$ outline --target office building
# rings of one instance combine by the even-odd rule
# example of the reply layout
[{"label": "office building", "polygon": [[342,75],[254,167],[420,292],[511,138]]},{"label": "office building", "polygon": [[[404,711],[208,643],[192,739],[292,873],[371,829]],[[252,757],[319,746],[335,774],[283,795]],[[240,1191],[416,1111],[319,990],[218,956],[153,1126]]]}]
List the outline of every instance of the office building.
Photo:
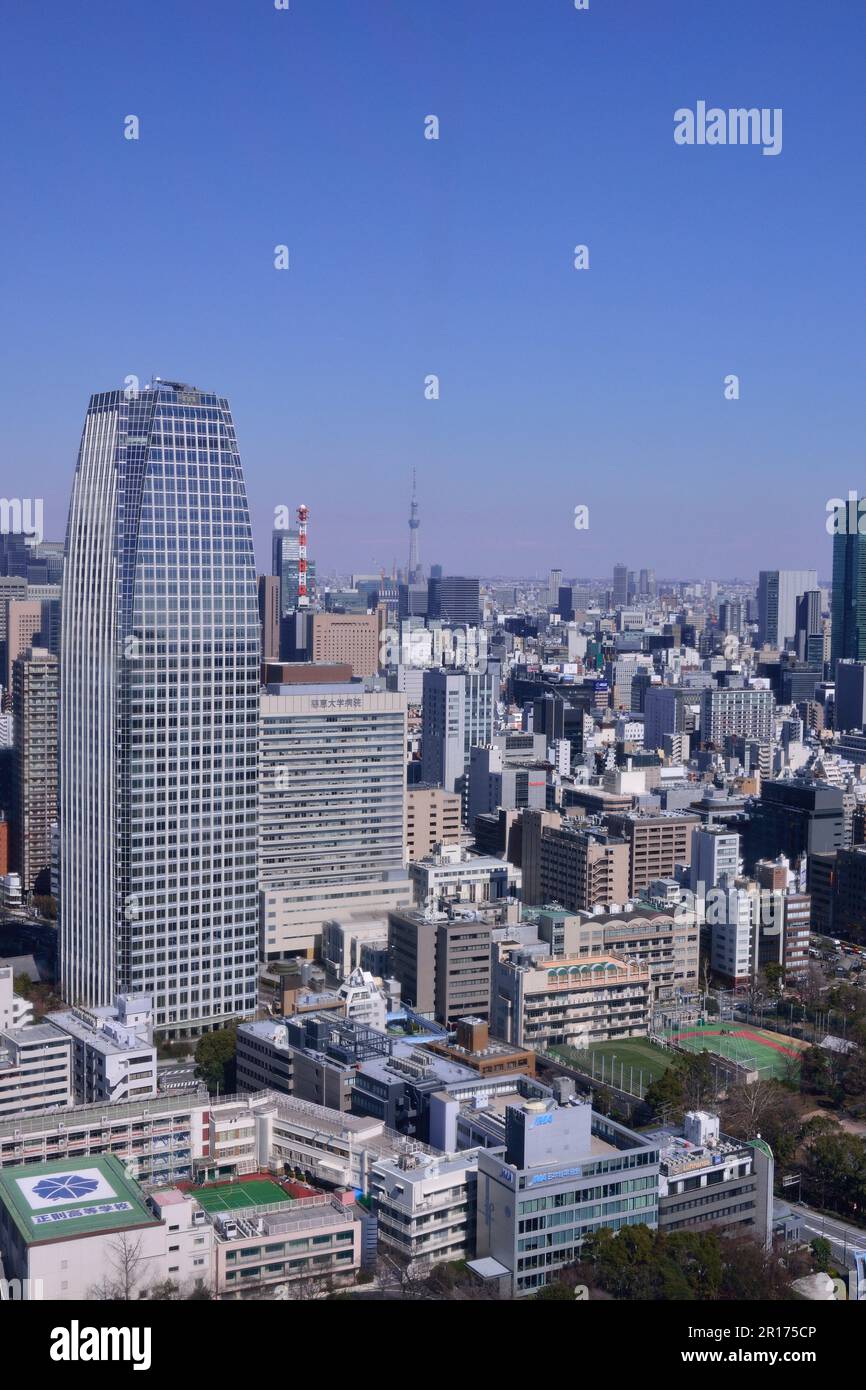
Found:
[{"label": "office building", "polygon": [[0,965],[0,1031],[19,1028],[33,1022],[33,1007],[31,1002],[14,992],[14,969],[10,966]]},{"label": "office building", "polygon": [[840,660],[866,661],[866,536],[860,534],[856,525],[833,536],[833,562],[831,608],[831,662],[834,669]]},{"label": "office building", "polygon": [[644,748],[651,750],[662,749],[664,734],[689,734],[694,731],[696,718],[700,708],[700,691],[676,687],[651,685],[645,690],[643,710],[644,714]]},{"label": "office building", "polygon": [[14,668],[16,660],[30,649],[40,634],[43,614],[41,602],[28,600],[11,600],[7,606],[6,629],[6,661],[5,676],[7,687],[13,691],[13,709],[14,707]]},{"label": "office building", "polygon": [[822,611],[822,596],[820,590],[808,590],[797,600],[795,645],[798,659],[803,662],[819,666],[823,672],[825,638]]},{"label": "office building", "polygon": [[781,853],[793,864],[802,856],[829,853],[844,846],[844,814],[842,789],[822,783],[793,780],[787,781],[766,781],[762,783],[760,797],[750,803],[748,820],[744,827],[743,838],[744,858],[747,870],[759,859],[774,859]]},{"label": "office building", "polygon": [[434,669],[424,671],[422,721],[422,777],[424,782],[438,784],[448,792],[461,794],[464,818],[468,815],[468,776],[472,747],[486,745],[492,742],[494,707],[497,693],[492,672]]},{"label": "office building", "polygon": [[831,883],[832,895],[830,925],[833,933],[841,938],[866,943],[866,845],[859,845],[849,849],[841,849],[836,857]]},{"label": "office building", "polygon": [[225,398],[177,383],[158,381],[135,395],[113,390],[90,398],[69,512],[62,606],[60,761],[61,981],[64,997],[89,1007],[108,1005],[119,991],[153,998],[156,1029],[164,1035],[196,1034],[256,1008],[256,775],[260,642],[251,525],[232,418]]},{"label": "office building", "polygon": [[728,735],[739,735],[745,738],[767,740],[774,736],[775,701],[772,690],[756,688],[717,687],[703,690],[701,694],[701,740],[705,745],[712,744],[719,749]]},{"label": "office building", "polygon": [[776,963],[783,966],[786,979],[793,983],[796,977],[808,973],[809,964],[811,905],[811,894],[799,890],[799,876],[792,872],[788,861],[783,855],[776,859],[758,861],[754,867],[755,881],[765,897],[772,894],[773,902],[772,920],[773,932],[766,929],[762,932],[759,951],[759,964]]},{"label": "office building", "polygon": [[411,909],[389,913],[389,946],[391,973],[401,986],[402,999],[418,1013],[429,1016],[450,1028],[459,1018],[471,1015],[486,1020],[490,1013],[491,925],[471,910],[442,912]]},{"label": "office building", "polygon": [[557,1278],[559,1270],[578,1261],[584,1238],[602,1228],[616,1231],[635,1224],[655,1228],[658,1220],[659,1144],[593,1112],[588,1101],[560,1105],[550,1100],[511,1105],[506,1110],[506,1152],[478,1150],[476,1256],[494,1262],[508,1279],[512,1297],[525,1296]]},{"label": "office building", "polygon": [[406,709],[405,696],[352,684],[288,686],[262,694],[259,760],[259,872],[262,958],[270,961],[313,952],[321,938],[323,922],[347,912],[377,913],[410,901],[411,892],[404,866]]},{"label": "office building", "polygon": [[413,617],[425,618],[428,612],[429,592],[427,581],[421,581],[413,583],[400,583],[398,587],[398,616],[401,620]]},{"label": "office building", "polygon": [[547,798],[547,762],[519,752],[510,754],[500,742],[492,745],[471,748],[468,778],[468,824],[473,827],[477,816],[495,812],[500,809],[509,810],[529,808],[545,809]]},{"label": "office building", "polygon": [[48,1109],[66,1108],[73,1104],[71,1072],[71,1042],[69,1037],[49,1022],[8,1028],[0,1032],[0,1120],[13,1117],[20,1118]]},{"label": "office building", "polygon": [[598,826],[585,826],[560,817],[560,825],[545,823],[554,813],[525,811],[522,818],[522,897],[527,904],[558,904],[570,912],[592,909],[597,904],[623,903],[629,898],[630,854],[628,842],[623,837]]},{"label": "office building", "polygon": [[629,602],[629,590],[628,586],[629,574],[627,566],[620,564],[615,564],[613,572],[613,604],[614,608],[627,606]]},{"label": "office building", "polygon": [[434,577],[431,569],[431,577],[428,582],[428,617],[439,618],[452,625],[458,624],[476,626],[481,622],[480,579],[461,576],[448,576]]},{"label": "office building", "polygon": [[258,607],[261,630],[261,662],[278,662],[280,658],[280,601],[279,580],[276,576],[258,575]]},{"label": "office building", "polygon": [[721,826],[696,826],[691,833],[691,864],[689,885],[692,893],[702,898],[708,890],[717,887],[726,880],[733,881],[741,871],[740,835]]},{"label": "office building", "polygon": [[738,637],[742,636],[743,628],[743,606],[741,602],[736,600],[727,600],[719,603],[719,611],[718,624],[720,631],[726,634],[732,634]]},{"label": "office building", "polygon": [[413,899],[416,906],[472,905],[484,903],[493,903],[517,896],[522,878],[518,868],[498,857],[471,853],[457,845],[441,846],[430,855],[410,863],[409,873],[413,888]]},{"label": "office building", "polygon": [[562,572],[561,568],[555,568],[550,570],[547,594],[547,605],[551,608],[556,608],[558,603],[559,595],[562,585]]},{"label": "office building", "polygon": [[607,821],[611,833],[625,840],[629,848],[628,861],[629,873],[627,898],[635,898],[654,880],[676,878],[676,870],[688,867],[691,863],[692,831],[700,822],[698,815],[676,811],[648,812],[638,811],[608,814]]},{"label": "office building", "polygon": [[795,639],[797,627],[797,601],[808,591],[815,591],[817,587],[817,575],[815,570],[762,570],[759,574],[758,597],[758,636],[760,644],[783,649],[788,642]]},{"label": "office building", "polygon": [[422,783],[408,787],[406,797],[406,856],[408,862],[425,858],[438,846],[459,845],[461,830],[461,799],[458,794],[445,791],[443,787]]},{"label": "office building", "polygon": [[386,914],[348,913],[324,922],[322,930],[321,960],[332,975],[341,980],[359,966],[380,976],[387,971],[388,922]]},{"label": "office building", "polygon": [[[272,574],[279,579],[281,618],[298,609],[300,543],[298,530],[290,528],[274,530],[272,534]],[[308,597],[313,598],[316,592],[316,561],[308,556],[307,561],[307,583]]]},{"label": "office building", "polygon": [[866,662],[843,659],[836,662],[835,673],[836,696],[835,705],[834,726],[837,732],[866,731]]},{"label": "office building", "polygon": [[371,1207],[377,1219],[379,1243],[403,1262],[410,1275],[423,1274],[439,1263],[471,1258],[475,1252],[477,1156],[474,1152],[435,1155],[408,1148],[394,1159],[381,1158],[371,1167],[369,1193]]},{"label": "office building", "polygon": [[312,615],[312,659],[314,663],[348,664],[355,678],[370,678],[378,673],[380,662],[379,614],[374,612],[361,614],[316,613]]},{"label": "office building", "polygon": [[149,998],[135,999],[121,994],[113,1007],[97,1008],[91,1011],[77,1008],[48,1015],[46,1020],[72,1039],[72,1078],[75,1103],[83,1105],[141,1100],[157,1095],[157,1053],[152,1041],[152,1011]]},{"label": "office building", "polygon": [[59,665],[56,657],[43,648],[33,647],[17,657],[13,670],[15,721],[13,819],[17,866],[24,895],[50,892],[51,833],[58,814],[58,735]]},{"label": "office building", "polygon": [[746,887],[733,885],[716,891],[712,908],[710,931],[710,964],[713,975],[728,987],[735,989],[749,985],[757,974],[760,921],[760,899]]},{"label": "office building", "polygon": [[660,1160],[658,1230],[668,1235],[679,1231],[709,1229],[735,1235],[750,1235],[768,1250],[772,1239],[774,1160],[771,1150],[761,1138],[747,1141],[730,1138],[720,1132],[718,1117],[702,1111],[685,1112],[682,1130],[660,1129],[647,1136],[659,1143]]}]

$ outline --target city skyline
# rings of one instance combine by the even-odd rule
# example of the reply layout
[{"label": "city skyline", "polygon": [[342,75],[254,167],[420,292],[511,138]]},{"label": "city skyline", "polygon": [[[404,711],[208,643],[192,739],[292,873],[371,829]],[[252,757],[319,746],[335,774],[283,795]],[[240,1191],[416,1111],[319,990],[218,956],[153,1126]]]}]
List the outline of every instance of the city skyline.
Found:
[{"label": "city skyline", "polygon": [[7,15],[0,91],[6,460],[0,494],[0,1301],[21,1311],[30,1360],[118,1362],[163,1376],[218,1336],[222,1379],[254,1364],[250,1331],[296,1300],[306,1324],[422,1303],[586,1303],[594,1331],[633,1322],[646,1365],[819,1363],[846,1345],[841,1321],[818,1305],[866,1299],[866,538],[862,140],[866,9],[847,0],[731,0],[723,9],[654,0],[152,0],[144,7],[48,0]]}]

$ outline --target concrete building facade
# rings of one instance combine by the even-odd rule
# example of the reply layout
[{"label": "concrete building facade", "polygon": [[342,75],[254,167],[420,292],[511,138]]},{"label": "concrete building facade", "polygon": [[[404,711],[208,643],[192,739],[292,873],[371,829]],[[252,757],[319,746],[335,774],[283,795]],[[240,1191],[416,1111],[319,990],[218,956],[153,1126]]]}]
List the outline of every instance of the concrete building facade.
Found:
[{"label": "concrete building facade", "polygon": [[411,891],[404,868],[406,707],[404,695],[374,689],[355,684],[291,687],[262,694],[259,757],[259,871],[262,959],[277,960],[301,953],[309,955],[320,945],[324,921],[347,912],[380,912],[410,901]]}]

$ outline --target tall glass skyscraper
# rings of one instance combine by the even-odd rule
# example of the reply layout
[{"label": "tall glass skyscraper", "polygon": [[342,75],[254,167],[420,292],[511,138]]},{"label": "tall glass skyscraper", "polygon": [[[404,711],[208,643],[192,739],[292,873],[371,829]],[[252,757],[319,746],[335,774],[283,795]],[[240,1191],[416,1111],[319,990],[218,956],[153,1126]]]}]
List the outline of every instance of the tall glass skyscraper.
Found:
[{"label": "tall glass skyscraper", "polygon": [[256,1007],[257,884],[256,879],[256,774],[260,644],[254,555],[246,491],[227,399],[178,383],[157,380],[139,392],[110,391],[92,396],[85,421],[68,520],[62,606],[60,751],[61,807],[60,979],[69,1002],[100,1007],[119,990],[152,996],[158,1030],[169,1037],[212,1027]]},{"label": "tall glass skyscraper", "polygon": [[856,510],[855,521],[849,532],[839,532],[833,536],[833,559],[831,613],[831,660],[833,671],[840,659],[866,660],[866,535],[860,535],[856,527]]}]

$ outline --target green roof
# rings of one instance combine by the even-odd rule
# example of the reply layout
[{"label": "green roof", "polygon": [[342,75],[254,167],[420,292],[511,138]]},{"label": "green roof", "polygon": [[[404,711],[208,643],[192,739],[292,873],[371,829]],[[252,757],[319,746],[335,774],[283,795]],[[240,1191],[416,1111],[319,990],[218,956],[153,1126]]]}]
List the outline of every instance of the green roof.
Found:
[{"label": "green roof", "polygon": [[157,1224],[158,1220],[147,1206],[141,1188],[125,1174],[124,1165],[114,1155],[99,1155],[73,1159],[60,1159],[39,1163],[21,1165],[0,1170],[0,1201],[28,1245],[148,1224]]}]

